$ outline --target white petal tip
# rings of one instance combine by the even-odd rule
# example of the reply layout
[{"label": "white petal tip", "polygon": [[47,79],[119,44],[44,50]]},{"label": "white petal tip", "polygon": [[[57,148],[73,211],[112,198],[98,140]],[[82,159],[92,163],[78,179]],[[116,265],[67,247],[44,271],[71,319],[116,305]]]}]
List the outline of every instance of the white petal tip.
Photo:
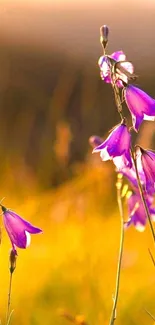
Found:
[{"label": "white petal tip", "polygon": [[30,233],[26,231],[25,230],[26,240],[26,248],[30,245],[31,239]]},{"label": "white petal tip", "polygon": [[154,223],[155,221],[155,214],[151,214],[151,219]]},{"label": "white petal tip", "polygon": [[145,226],[138,222],[139,223],[136,223],[135,227],[139,232],[143,232],[145,230]]},{"label": "white petal tip", "polygon": [[144,114],[144,120],[149,121],[155,121],[155,116],[149,116]]}]

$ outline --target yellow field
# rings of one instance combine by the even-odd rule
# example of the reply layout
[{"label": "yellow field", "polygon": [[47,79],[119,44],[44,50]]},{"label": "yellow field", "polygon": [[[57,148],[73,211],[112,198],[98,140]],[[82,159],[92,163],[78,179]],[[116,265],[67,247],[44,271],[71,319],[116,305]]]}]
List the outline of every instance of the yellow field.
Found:
[{"label": "yellow field", "polygon": [[[55,191],[34,195],[25,200],[21,198],[17,200],[16,195],[11,198],[11,194],[5,200],[5,205],[18,213],[26,219],[43,229],[43,235],[32,236],[31,246],[26,250],[18,250],[17,267],[13,276],[11,309],[14,309],[11,324],[29,325],[58,325],[67,324],[67,320],[60,316],[63,310],[67,311],[74,316],[82,314],[89,325],[107,325],[109,320],[112,304],[112,295],[114,291],[119,243],[120,227],[120,222],[115,193],[115,176],[106,164],[96,167],[90,166],[82,170],[80,176]],[[148,246],[155,257],[155,250],[148,226],[144,233],[139,233],[132,227],[125,232],[125,242],[118,309],[116,324],[136,324],[140,325],[147,324],[153,324],[151,317],[146,313],[145,308],[155,315],[155,269],[148,253]],[[2,244],[0,248],[0,317],[3,325],[5,320],[8,286],[9,282],[8,259],[10,244],[3,228]]]}]

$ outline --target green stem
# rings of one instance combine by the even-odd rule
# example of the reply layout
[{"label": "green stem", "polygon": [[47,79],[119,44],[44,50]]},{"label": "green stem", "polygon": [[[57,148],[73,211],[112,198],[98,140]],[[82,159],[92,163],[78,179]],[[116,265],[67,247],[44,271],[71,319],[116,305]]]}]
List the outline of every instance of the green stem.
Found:
[{"label": "green stem", "polygon": [[147,203],[145,197],[142,185],[140,179],[137,166],[137,161],[136,161],[133,149],[131,147],[131,155],[134,163],[136,174],[138,186],[142,202],[143,202],[144,207],[149,223],[150,227],[154,242],[155,242],[155,234],[153,226],[150,215]]},{"label": "green stem", "polygon": [[124,236],[124,215],[123,210],[121,193],[122,183],[122,179],[120,178],[120,174],[118,174],[118,180],[116,184],[117,192],[117,200],[120,214],[121,220],[121,226],[120,243],[119,252],[117,269],[116,280],[115,293],[113,299],[113,306],[110,320],[109,325],[113,325],[116,319],[117,301],[118,303],[119,292],[120,280],[121,268],[123,252]]}]

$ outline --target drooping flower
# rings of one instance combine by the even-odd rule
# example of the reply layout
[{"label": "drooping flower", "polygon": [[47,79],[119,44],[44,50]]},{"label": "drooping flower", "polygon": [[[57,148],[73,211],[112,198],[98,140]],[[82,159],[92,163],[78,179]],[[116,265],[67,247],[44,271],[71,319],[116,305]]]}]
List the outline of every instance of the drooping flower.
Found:
[{"label": "drooping flower", "polygon": [[155,121],[155,100],[142,90],[130,84],[131,85],[127,85],[124,91],[125,100],[128,107],[132,116],[133,127],[137,132],[143,120]]},{"label": "drooping flower", "polygon": [[[100,57],[98,62],[100,69],[100,73],[102,80],[103,80],[107,83],[111,83],[112,81],[112,73],[113,75],[113,82],[116,82],[117,86],[122,87],[123,87],[123,85],[122,81],[126,83],[128,83],[128,77],[129,79],[131,75],[132,76],[134,69],[132,63],[126,61],[126,57],[123,51],[118,51],[116,52],[115,52],[110,55],[104,55]],[[115,75],[114,72],[114,65],[115,67]]]},{"label": "drooping flower", "polygon": [[104,161],[110,160],[114,160],[113,161],[119,171],[123,168],[127,167],[131,168],[132,166],[132,162],[130,154],[130,145],[131,139],[130,132],[129,132],[124,120],[123,120],[121,124],[117,125],[111,132],[107,139],[101,144],[95,148],[94,147],[93,153],[98,152],[100,152],[101,159]]},{"label": "drooping flower", "polygon": [[3,215],[4,225],[10,239],[12,246],[13,249],[16,254],[16,247],[23,248],[23,249],[27,248],[30,244],[30,240],[31,240],[30,234],[35,234],[42,233],[42,230],[38,228],[33,226],[33,225],[22,218],[14,212],[8,209],[1,205],[2,211],[3,211]]},{"label": "drooping flower", "polygon": [[152,189],[153,192],[155,192],[155,152],[151,150],[145,150],[139,146],[136,146],[136,154],[137,166],[138,170],[142,168],[144,172],[145,177],[145,181],[146,189]]},{"label": "drooping flower", "polygon": [[[130,216],[128,221],[125,223],[125,227],[129,227],[132,223],[134,225],[136,229],[142,232],[143,231],[144,231],[147,220],[147,217],[143,203],[139,194],[137,193],[128,192],[127,201],[129,216]],[[149,211],[152,221],[155,221],[155,208],[151,207],[152,201],[152,197],[148,196],[146,196],[146,202],[148,206]]]}]

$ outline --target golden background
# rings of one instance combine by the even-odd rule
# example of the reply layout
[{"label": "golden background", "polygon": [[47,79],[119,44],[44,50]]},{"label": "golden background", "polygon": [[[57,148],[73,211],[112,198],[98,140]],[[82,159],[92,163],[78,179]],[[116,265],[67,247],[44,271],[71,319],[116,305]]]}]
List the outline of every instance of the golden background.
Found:
[{"label": "golden background", "polygon": [[[110,27],[109,53],[122,49],[126,53],[128,60],[133,62],[138,79],[135,83],[155,98],[155,19],[155,1],[150,1],[40,1],[0,1],[0,164],[1,198],[5,197],[4,205],[10,208],[43,230],[43,235],[32,236],[32,245],[26,250],[18,250],[17,268],[13,276],[11,307],[14,311],[12,317],[11,323],[20,325],[67,324],[67,320],[60,316],[63,310],[75,316],[82,315],[89,325],[108,324],[112,305],[112,296],[114,292],[119,243],[120,223],[115,190],[116,177],[112,163],[102,163],[97,155],[92,155],[88,140],[92,134],[105,135],[119,120],[110,86],[103,83],[100,79],[97,61],[102,52],[99,40],[99,27],[105,23]],[[132,227],[126,231],[117,319],[116,324],[153,324],[145,309],[155,315],[155,270],[148,252],[148,247],[154,252],[150,230],[146,229],[144,233],[139,233]],[[10,244],[2,224],[2,242],[0,248],[0,319],[5,325],[5,319],[9,281],[9,254]],[[144,145],[154,147],[154,123],[143,123],[138,140]],[[77,323],[81,324],[79,316]]]}]

